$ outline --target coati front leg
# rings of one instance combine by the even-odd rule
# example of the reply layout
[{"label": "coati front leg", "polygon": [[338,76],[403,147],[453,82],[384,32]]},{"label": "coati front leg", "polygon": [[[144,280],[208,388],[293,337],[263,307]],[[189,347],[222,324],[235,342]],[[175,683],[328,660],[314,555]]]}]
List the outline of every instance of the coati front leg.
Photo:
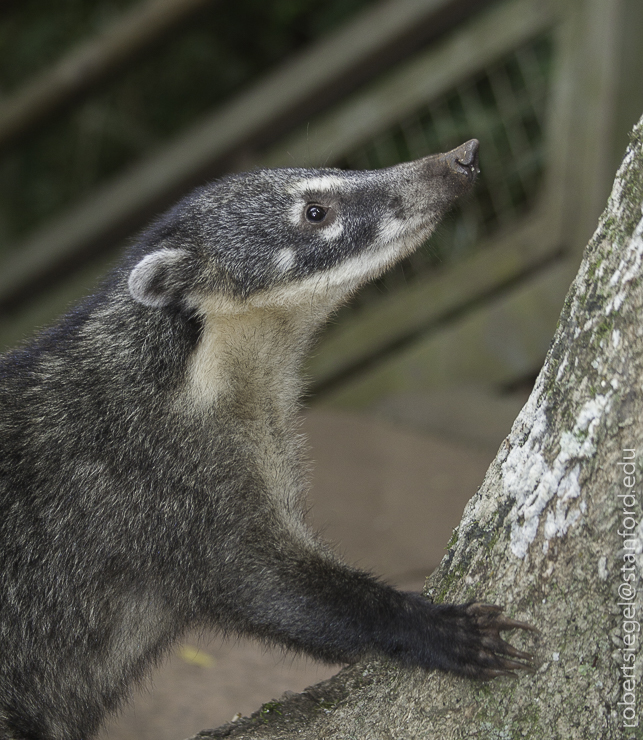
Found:
[{"label": "coati front leg", "polygon": [[464,676],[487,679],[502,675],[512,675],[515,669],[532,669],[532,655],[515,648],[501,638],[500,632],[514,628],[534,629],[528,625],[504,617],[500,607],[478,603],[460,604],[434,604],[418,593],[400,592],[368,574],[343,564],[316,542],[304,542],[284,532],[274,549],[259,552],[240,584],[230,624],[237,629],[329,662],[352,662],[369,654],[386,656],[404,665],[449,671]]}]

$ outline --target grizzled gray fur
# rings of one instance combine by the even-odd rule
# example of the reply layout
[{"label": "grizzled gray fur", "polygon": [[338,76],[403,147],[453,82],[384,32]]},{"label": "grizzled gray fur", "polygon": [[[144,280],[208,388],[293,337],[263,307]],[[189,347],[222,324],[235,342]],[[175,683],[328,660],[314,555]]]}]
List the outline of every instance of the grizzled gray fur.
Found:
[{"label": "grizzled gray fur", "polygon": [[305,525],[302,502],[306,492],[306,462],[297,422],[301,362],[317,329],[346,296],[422,243],[448,208],[470,187],[477,171],[477,142],[471,141],[450,152],[375,172],[281,169],[229,176],[193,192],[142,234],[98,293],[84,301],[52,328],[0,359],[0,738],[15,740],[79,740],[91,737],[168,647],[189,627],[211,626],[277,643],[326,661],[353,661],[368,653],[390,656],[402,665],[442,669],[473,677],[490,677],[528,666],[529,656],[504,643],[498,631],[521,625],[502,617],[498,608],[480,604],[434,605],[419,595],[399,592],[361,571],[347,566]]}]

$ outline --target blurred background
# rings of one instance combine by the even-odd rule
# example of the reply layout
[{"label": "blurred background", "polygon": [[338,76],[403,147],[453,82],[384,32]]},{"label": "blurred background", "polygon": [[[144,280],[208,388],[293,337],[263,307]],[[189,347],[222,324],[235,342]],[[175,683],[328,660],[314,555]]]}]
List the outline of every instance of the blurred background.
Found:
[{"label": "blurred background", "polygon": [[[453,212],[426,246],[365,290],[331,322],[307,368],[312,382],[305,420],[314,460],[312,517],[353,563],[372,569],[404,588],[417,589],[439,561],[462,511],[527,396],[546,353],[567,290],[608,195],[631,128],[643,111],[643,3],[636,0],[303,0],[4,0],[0,5],[0,348],[15,346],[92,289],[146,222],[191,188],[221,174],[261,166],[329,166],[355,169],[380,167],[450,149],[472,137],[479,138],[481,175],[474,194]],[[101,738],[181,738],[253,710],[287,690],[296,690],[335,671],[242,643],[227,643],[206,634],[188,636],[121,717],[113,721]]]}]

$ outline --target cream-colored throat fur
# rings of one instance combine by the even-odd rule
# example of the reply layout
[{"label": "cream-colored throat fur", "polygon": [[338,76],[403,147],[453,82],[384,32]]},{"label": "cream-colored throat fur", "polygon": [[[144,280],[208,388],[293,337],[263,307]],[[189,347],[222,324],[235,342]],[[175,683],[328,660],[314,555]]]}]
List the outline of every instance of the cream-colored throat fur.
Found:
[{"label": "cream-colored throat fur", "polygon": [[192,405],[202,408],[225,402],[234,404],[238,414],[252,418],[267,412],[274,415],[280,408],[283,413],[293,409],[301,390],[300,367],[319,319],[304,310],[294,311],[282,308],[256,307],[249,305],[239,306],[236,310],[224,309],[218,304],[204,306],[204,329],[200,340],[189,361],[185,390]]}]

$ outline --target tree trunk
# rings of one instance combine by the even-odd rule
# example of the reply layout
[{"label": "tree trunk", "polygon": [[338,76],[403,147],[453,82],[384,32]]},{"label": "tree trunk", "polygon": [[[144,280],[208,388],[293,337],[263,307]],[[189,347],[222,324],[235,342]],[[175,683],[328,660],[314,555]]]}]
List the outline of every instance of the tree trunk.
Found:
[{"label": "tree trunk", "polygon": [[435,601],[483,601],[502,604],[510,617],[532,623],[541,630],[541,637],[512,633],[511,643],[538,654],[537,672],[481,684],[443,674],[403,669],[388,661],[373,660],[347,667],[331,680],[266,705],[251,717],[199,735],[203,738],[395,739],[424,738],[546,738],[643,738],[643,692],[642,605],[639,592],[643,570],[643,523],[640,494],[643,464],[643,117],[634,130],[630,147],[618,173],[609,202],[566,299],[555,338],[533,392],[488,471],[481,488],[468,505],[445,558],[426,586]]}]

